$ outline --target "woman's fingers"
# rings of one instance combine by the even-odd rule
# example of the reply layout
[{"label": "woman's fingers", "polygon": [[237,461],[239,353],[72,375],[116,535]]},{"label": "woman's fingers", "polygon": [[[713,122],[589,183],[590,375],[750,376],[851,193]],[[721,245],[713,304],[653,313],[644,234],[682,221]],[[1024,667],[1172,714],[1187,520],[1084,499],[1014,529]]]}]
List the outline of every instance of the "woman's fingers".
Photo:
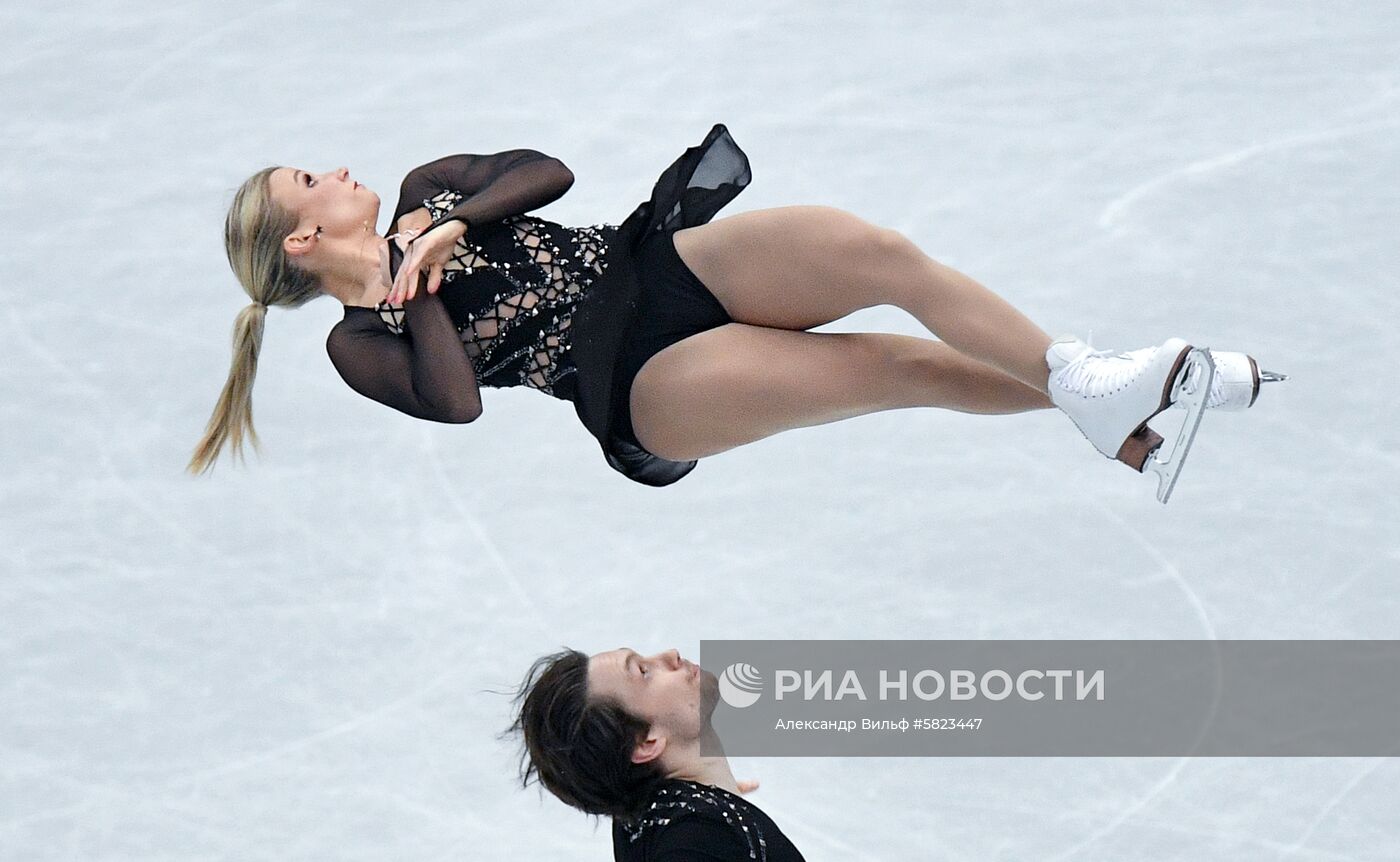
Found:
[{"label": "woman's fingers", "polygon": [[737,780],[737,786],[741,794],[748,794],[758,789],[759,785],[759,781],[755,780]]},{"label": "woman's fingers", "polygon": [[419,274],[419,253],[411,244],[408,252],[399,269],[396,280],[395,290],[398,305],[413,298],[415,291]]},{"label": "woman's fingers", "polygon": [[[436,249],[410,241],[386,301],[397,305],[409,301],[416,296],[420,280],[426,274],[427,278],[426,285],[427,292],[431,294],[437,292],[442,282],[446,263],[450,258],[450,252],[442,254],[442,249]],[[422,240],[421,235],[414,240]]]},{"label": "woman's fingers", "polygon": [[398,304],[400,298],[403,294],[406,286],[407,279],[409,259],[405,259],[401,265],[394,279],[392,287],[386,300],[392,304]]}]

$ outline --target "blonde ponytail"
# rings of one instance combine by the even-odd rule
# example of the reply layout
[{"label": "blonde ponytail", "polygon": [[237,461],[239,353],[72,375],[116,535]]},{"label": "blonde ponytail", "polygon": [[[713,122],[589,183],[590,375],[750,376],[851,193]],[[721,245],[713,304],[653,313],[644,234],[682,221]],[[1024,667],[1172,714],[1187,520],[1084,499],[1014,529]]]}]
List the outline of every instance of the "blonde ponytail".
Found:
[{"label": "blonde ponytail", "polygon": [[231,268],[253,303],[238,314],[233,331],[233,354],[229,374],[213,413],[186,469],[195,475],[210,471],[226,444],[230,446],[236,456],[242,457],[245,437],[256,449],[258,441],[252,418],[252,394],[268,306],[297,307],[320,294],[317,277],[293,265],[283,249],[283,239],[297,227],[297,215],[276,203],[270,193],[270,177],[276,166],[261,170],[245,181],[235,194],[225,222],[225,249]]},{"label": "blonde ponytail", "polygon": [[258,441],[252,418],[252,392],[265,323],[266,307],[257,302],[246,307],[237,317],[233,333],[233,357],[229,374],[205,431],[187,468],[191,473],[200,474],[211,469],[223,447],[228,444],[236,457],[242,458],[245,436],[257,449]]}]

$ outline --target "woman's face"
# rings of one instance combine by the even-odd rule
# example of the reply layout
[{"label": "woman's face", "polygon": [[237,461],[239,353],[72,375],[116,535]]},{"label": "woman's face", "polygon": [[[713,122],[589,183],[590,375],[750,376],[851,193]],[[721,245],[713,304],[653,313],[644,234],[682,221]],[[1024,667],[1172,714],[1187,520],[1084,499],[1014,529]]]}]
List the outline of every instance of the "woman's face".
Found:
[{"label": "woman's face", "polygon": [[[287,240],[314,238],[307,242],[288,245],[287,250],[294,254],[307,250],[316,239],[361,238],[368,232],[374,232],[380,205],[379,196],[368,188],[351,179],[347,168],[342,167],[323,173],[312,173],[292,167],[283,167],[274,171],[269,178],[271,195],[276,202],[300,216],[296,232]],[[321,233],[316,237],[318,227]]]}]

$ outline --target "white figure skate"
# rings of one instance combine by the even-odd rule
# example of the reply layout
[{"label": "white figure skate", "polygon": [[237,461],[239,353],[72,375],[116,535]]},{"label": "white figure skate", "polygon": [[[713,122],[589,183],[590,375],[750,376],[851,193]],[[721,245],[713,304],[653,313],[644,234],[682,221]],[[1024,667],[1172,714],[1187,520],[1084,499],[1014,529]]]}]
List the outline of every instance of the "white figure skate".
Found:
[{"label": "white figure skate", "polygon": [[[1214,383],[1215,367],[1207,351],[1195,349],[1182,339],[1170,339],[1161,346],[1118,354],[1096,351],[1080,339],[1070,337],[1052,343],[1045,356],[1050,371],[1048,388],[1053,402],[1074,421],[1086,438],[1106,457],[1120,460],[1142,473],[1150,469],[1159,476],[1158,499],[1166,503],[1194,438]],[[1187,402],[1188,414],[1169,451],[1156,456],[1165,441],[1146,422],[1179,400]],[[1189,395],[1182,390],[1188,378],[1197,384]]]},{"label": "white figure skate", "polygon": [[[1215,373],[1206,407],[1213,410],[1242,411],[1252,407],[1257,399],[1262,383],[1283,381],[1288,379],[1288,375],[1267,371],[1261,371],[1253,357],[1240,352],[1210,351],[1215,368]],[[1199,384],[1200,365],[1196,365],[1193,374],[1186,380],[1182,390],[1184,395],[1192,395]],[[1175,401],[1172,406],[1184,406],[1184,402]]]},{"label": "white figure skate", "polygon": [[1150,451],[1135,437],[1150,419],[1171,405],[1172,390],[1178,383],[1192,347],[1182,339],[1172,338],[1159,347],[1117,354],[1094,350],[1081,339],[1070,337],[1052,343],[1045,356],[1050,371],[1048,387],[1052,402],[1069,416],[1095,447],[1107,457],[1118,459],[1140,471]]}]

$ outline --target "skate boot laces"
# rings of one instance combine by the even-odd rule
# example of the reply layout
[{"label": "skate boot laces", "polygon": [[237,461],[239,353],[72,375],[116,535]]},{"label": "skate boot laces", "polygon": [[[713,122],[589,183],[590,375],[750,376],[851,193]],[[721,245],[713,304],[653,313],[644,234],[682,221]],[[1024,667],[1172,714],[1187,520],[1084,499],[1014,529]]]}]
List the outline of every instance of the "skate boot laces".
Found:
[{"label": "skate boot laces", "polygon": [[1149,366],[1158,349],[1153,347],[1113,354],[1108,351],[1095,351],[1088,347],[1080,356],[1069,362],[1060,372],[1057,382],[1064,391],[1089,398],[1105,397],[1125,389]]}]

